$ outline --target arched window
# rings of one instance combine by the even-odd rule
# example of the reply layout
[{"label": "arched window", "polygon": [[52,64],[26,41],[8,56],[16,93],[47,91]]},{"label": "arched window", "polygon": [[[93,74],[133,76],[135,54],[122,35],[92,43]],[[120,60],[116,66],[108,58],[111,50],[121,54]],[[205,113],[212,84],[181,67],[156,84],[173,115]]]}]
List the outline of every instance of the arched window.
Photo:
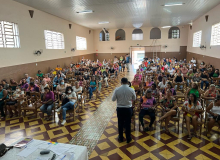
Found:
[{"label": "arched window", "polygon": [[99,40],[102,41],[109,41],[109,33],[106,29],[105,31],[102,30],[99,35]]},{"label": "arched window", "polygon": [[125,31],[123,29],[119,29],[116,31],[115,38],[116,41],[125,40]]},{"label": "arched window", "polygon": [[156,28],[152,28],[150,32],[150,39],[161,39],[161,30],[160,29],[155,27]]},{"label": "arched window", "polygon": [[132,33],[132,40],[143,40],[143,31],[140,29],[134,29]]},{"label": "arched window", "polygon": [[172,27],[169,29],[168,38],[169,39],[175,39],[180,38],[180,29],[177,27]]}]

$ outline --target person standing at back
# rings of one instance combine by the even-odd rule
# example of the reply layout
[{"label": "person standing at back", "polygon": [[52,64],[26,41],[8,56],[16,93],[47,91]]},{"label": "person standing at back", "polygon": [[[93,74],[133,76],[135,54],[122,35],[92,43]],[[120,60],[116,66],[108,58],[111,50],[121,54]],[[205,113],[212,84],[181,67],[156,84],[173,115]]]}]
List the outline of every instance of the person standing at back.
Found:
[{"label": "person standing at back", "polygon": [[129,87],[127,78],[122,78],[121,81],[121,87],[115,89],[112,99],[112,101],[116,101],[117,99],[117,108],[118,126],[119,135],[118,140],[122,143],[124,139],[123,134],[123,128],[125,125],[126,133],[126,137],[127,143],[131,142],[131,126],[132,108],[132,100],[133,102],[136,98],[136,95],[134,90],[133,89]]},{"label": "person standing at back", "polygon": [[130,56],[127,54],[125,57],[126,65],[128,71],[129,73],[129,66],[130,60]]}]

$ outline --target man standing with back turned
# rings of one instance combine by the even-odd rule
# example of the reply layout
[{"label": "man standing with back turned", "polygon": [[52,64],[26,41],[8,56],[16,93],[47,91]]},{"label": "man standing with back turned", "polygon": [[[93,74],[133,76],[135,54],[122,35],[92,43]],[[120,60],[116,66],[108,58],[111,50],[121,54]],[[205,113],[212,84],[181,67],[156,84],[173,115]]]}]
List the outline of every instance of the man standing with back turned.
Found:
[{"label": "man standing with back turned", "polygon": [[117,109],[118,125],[118,129],[119,135],[118,140],[122,143],[124,139],[123,134],[123,127],[125,127],[126,131],[126,137],[127,143],[131,142],[131,126],[132,108],[132,100],[133,102],[136,98],[136,95],[134,90],[133,89],[129,87],[127,78],[122,78],[121,81],[121,87],[115,89],[112,99],[112,101],[116,101],[117,99]]}]

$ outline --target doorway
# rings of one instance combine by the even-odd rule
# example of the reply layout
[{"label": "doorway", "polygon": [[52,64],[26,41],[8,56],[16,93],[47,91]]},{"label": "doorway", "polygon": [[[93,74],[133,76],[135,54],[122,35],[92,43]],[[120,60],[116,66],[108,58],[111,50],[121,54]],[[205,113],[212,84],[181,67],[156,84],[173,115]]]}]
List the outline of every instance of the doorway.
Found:
[{"label": "doorway", "polygon": [[141,50],[137,51],[132,51],[132,60],[133,58],[132,63],[133,64],[135,69],[138,69],[139,65],[142,63],[143,59],[145,56],[145,50]]}]

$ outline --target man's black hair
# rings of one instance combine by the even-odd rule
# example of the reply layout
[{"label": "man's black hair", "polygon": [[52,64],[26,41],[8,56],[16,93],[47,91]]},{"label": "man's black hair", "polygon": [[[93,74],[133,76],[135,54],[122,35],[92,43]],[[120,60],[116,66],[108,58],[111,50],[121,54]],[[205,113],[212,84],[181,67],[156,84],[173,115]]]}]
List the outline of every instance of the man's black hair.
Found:
[{"label": "man's black hair", "polygon": [[128,83],[128,79],[126,78],[122,78],[121,81],[122,84],[127,84]]}]

